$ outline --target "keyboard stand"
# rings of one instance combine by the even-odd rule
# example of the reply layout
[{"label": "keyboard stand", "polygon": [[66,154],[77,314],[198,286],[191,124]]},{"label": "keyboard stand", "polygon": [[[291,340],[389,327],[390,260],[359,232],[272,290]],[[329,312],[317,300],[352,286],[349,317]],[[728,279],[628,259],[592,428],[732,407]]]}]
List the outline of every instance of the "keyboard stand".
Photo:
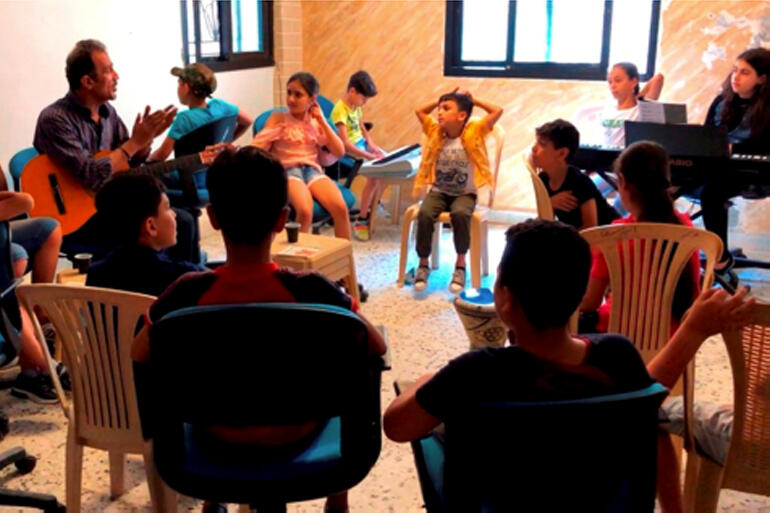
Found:
[{"label": "keyboard stand", "polygon": [[751,268],[770,269],[770,262],[748,258],[743,252],[741,248],[736,248],[729,251],[733,254],[734,262],[733,269]]}]

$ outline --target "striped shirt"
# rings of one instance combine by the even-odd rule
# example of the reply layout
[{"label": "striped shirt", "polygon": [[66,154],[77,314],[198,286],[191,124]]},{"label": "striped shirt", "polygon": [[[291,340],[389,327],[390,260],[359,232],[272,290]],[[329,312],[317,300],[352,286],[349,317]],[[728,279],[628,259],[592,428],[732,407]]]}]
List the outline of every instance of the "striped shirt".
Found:
[{"label": "striped shirt", "polygon": [[129,138],[129,134],[124,124],[113,107],[107,102],[99,107],[99,122],[93,122],[90,111],[71,90],[62,98],[45,108],[38,117],[33,144],[37,151],[48,155],[56,163],[72,171],[85,186],[94,190],[98,189],[112,173],[112,164],[108,157],[96,159],[92,155],[102,150],[113,150]]}]

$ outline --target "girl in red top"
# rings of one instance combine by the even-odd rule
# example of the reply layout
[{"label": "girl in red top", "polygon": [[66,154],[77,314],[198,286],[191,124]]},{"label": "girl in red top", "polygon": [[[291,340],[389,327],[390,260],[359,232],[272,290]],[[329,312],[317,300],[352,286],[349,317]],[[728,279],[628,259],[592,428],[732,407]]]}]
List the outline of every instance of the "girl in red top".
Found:
[{"label": "girl in red top", "polygon": [[[624,224],[639,222],[667,223],[692,226],[692,222],[687,214],[676,211],[669,189],[671,187],[668,156],[663,147],[654,142],[642,141],[633,144],[624,150],[615,163],[615,168],[618,175],[620,198],[630,214],[612,222]],[[609,284],[609,271],[603,255],[599,251],[595,251],[587,291],[581,304],[580,332],[606,332],[609,324],[610,304],[611,296],[603,300]],[[676,329],[683,314],[690,306],[699,293],[700,274],[699,255],[695,251],[681,277],[674,294],[672,332]]]}]

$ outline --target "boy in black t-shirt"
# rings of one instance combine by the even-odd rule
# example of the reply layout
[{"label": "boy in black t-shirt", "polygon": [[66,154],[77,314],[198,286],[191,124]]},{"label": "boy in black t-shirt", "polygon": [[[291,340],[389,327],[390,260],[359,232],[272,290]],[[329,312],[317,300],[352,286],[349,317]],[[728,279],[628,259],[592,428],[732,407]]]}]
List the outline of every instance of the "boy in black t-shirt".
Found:
[{"label": "boy in black t-shirt", "polygon": [[99,213],[111,226],[117,248],[105,258],[93,264],[89,269],[86,285],[109,288],[157,296],[179,277],[188,272],[205,270],[204,266],[184,261],[171,261],[162,251],[176,244],[176,215],[171,206],[163,184],[153,176],[123,173],[109,180],[96,194],[96,206]]},{"label": "boy in black t-shirt", "polygon": [[[706,290],[695,302],[666,346],[645,366],[639,354],[627,339],[619,335],[571,336],[566,325],[586,290],[591,262],[590,248],[575,229],[557,221],[530,220],[510,228],[506,234],[507,244],[500,263],[494,292],[496,312],[515,335],[516,345],[472,351],[453,360],[437,373],[426,374],[391,403],[384,414],[384,432],[390,439],[400,442],[412,441],[427,435],[443,421],[485,402],[500,401],[543,401],[573,399],[641,390],[656,380],[671,388],[705,339],[725,329],[736,329],[746,324],[753,300],[745,298],[745,289],[731,298],[724,291]],[[658,456],[658,494],[664,513],[682,510],[678,481],[679,473],[673,448],[667,436],[660,436]]]},{"label": "boy in black t-shirt", "polygon": [[542,170],[539,174],[549,194],[557,219],[580,230],[594,226],[608,224],[619,217],[618,213],[607,203],[590,178],[575,167],[568,164],[579,145],[579,131],[570,123],[560,118],[536,128],[536,142],[532,148],[531,156],[534,166]]},{"label": "boy in black t-shirt", "polygon": [[616,335],[572,336],[567,328],[568,320],[576,309],[586,289],[591,262],[590,247],[575,229],[557,221],[530,220],[509,228],[506,234],[507,244],[499,266],[494,291],[496,311],[515,336],[516,345],[469,352],[452,361],[437,373],[424,376],[391,403],[383,417],[386,436],[396,441],[411,441],[425,435],[451,415],[487,401],[537,401],[581,398],[643,389],[652,382],[636,349],[624,337]]}]

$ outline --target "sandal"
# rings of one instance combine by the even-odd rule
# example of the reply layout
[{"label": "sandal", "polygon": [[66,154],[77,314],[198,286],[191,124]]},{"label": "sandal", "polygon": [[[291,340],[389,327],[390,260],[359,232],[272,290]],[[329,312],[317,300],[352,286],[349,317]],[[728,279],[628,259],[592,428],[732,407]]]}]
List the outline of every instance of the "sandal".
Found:
[{"label": "sandal", "polygon": [[449,287],[449,290],[453,293],[457,293],[461,291],[465,288],[466,278],[466,268],[457,266],[459,267],[455,267]]},{"label": "sandal", "polygon": [[426,266],[419,266],[416,275],[414,283],[414,290],[418,292],[425,290],[427,286],[427,281],[430,274],[430,268]]}]

